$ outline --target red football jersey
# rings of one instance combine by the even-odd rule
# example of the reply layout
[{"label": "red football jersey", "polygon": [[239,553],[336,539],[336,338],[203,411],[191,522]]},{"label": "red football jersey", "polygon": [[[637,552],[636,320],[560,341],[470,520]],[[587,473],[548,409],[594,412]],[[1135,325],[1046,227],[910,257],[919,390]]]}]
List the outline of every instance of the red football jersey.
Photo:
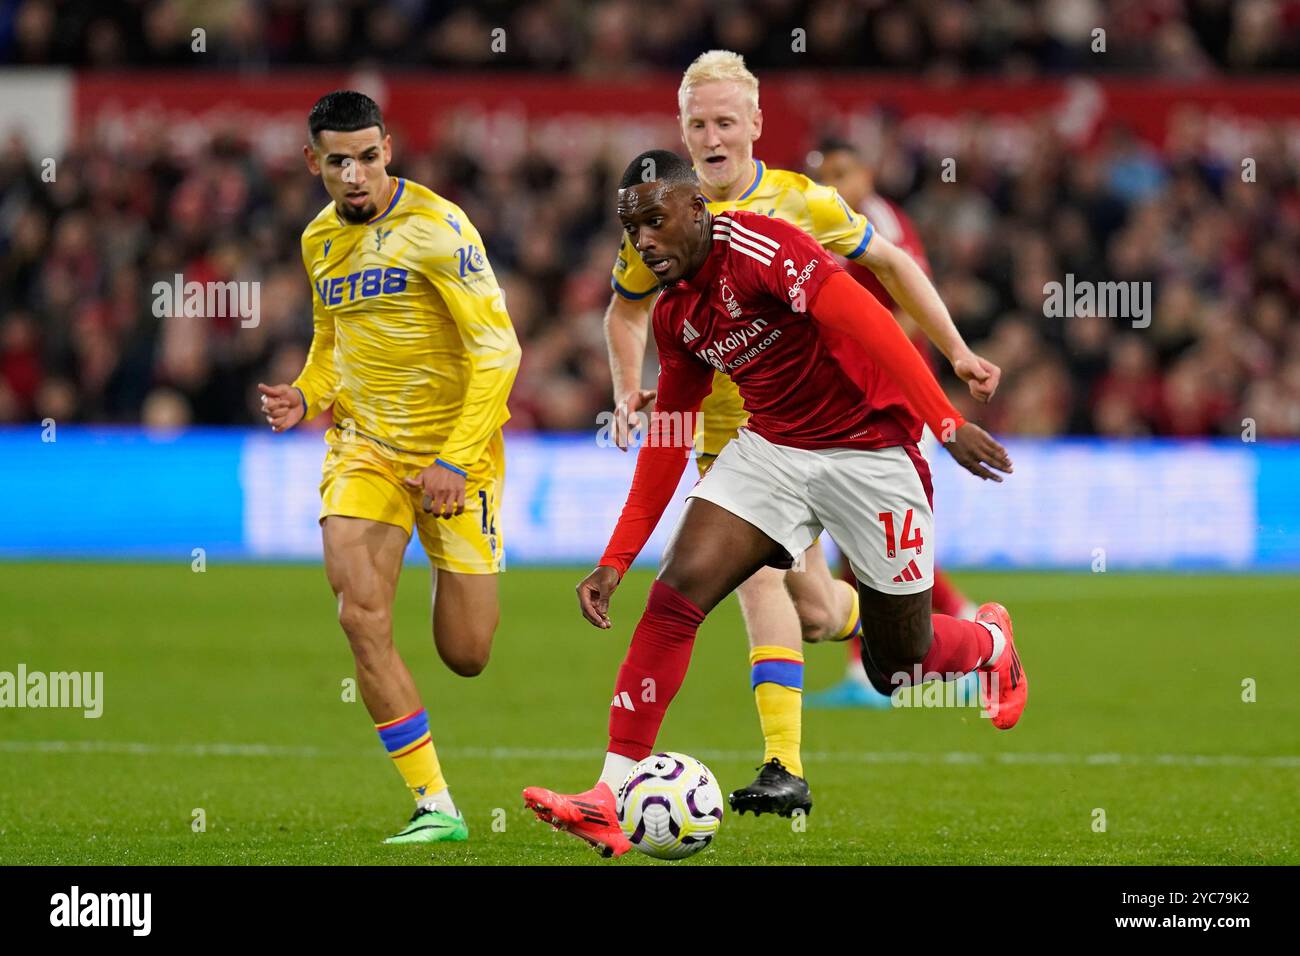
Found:
[{"label": "red football jersey", "polygon": [[660,360],[657,407],[665,411],[694,409],[708,392],[715,368],[734,379],[750,416],[747,427],[771,442],[802,448],[877,448],[918,442],[922,425],[896,387],[884,388],[885,374],[855,341],[812,320],[805,308],[830,276],[843,271],[831,255],[802,230],[782,220],[742,211],[731,211],[713,218],[712,249],[696,275],[666,287],[655,304],[652,322]]}]

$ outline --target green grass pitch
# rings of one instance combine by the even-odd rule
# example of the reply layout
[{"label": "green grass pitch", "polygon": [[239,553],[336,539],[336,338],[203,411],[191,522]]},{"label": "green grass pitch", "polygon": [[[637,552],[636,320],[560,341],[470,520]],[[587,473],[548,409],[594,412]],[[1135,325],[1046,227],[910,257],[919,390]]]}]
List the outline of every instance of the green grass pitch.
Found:
[{"label": "green grass pitch", "polygon": [[[479,679],[459,679],[442,667],[429,640],[428,571],[413,564],[404,573],[395,620],[399,645],[425,697],[444,769],[471,827],[471,842],[440,847],[386,847],[379,843],[410,815],[409,800],[360,703],[341,700],[352,661],[334,619],[334,604],[319,566],[0,564],[0,671],[103,671],[104,715],[86,720],[78,711],[0,709],[0,864],[651,864],[638,853],[610,863],[533,820],[519,799],[525,784],[584,789],[599,771],[610,689],[651,577],[631,574],[615,597],[613,632],[599,633],[579,618],[575,570],[510,570],[502,579],[503,614],[491,665]],[[1300,586],[1294,576],[956,574],[972,597],[1000,600],[1011,609],[1031,686],[1029,705],[1019,727],[998,733],[973,709],[805,713],[804,746],[816,806],[801,829],[788,820],[728,816],[713,847],[684,864],[1082,864],[1300,863]],[[704,624],[691,671],[659,738],[662,747],[700,755],[718,776],[724,792],[751,780],[760,745],[740,616],[731,598]],[[808,649],[807,687],[831,684],[842,671],[840,646]],[[1256,702],[1243,702],[1243,680],[1255,680]],[[195,832],[194,811],[202,809],[207,829]]]}]

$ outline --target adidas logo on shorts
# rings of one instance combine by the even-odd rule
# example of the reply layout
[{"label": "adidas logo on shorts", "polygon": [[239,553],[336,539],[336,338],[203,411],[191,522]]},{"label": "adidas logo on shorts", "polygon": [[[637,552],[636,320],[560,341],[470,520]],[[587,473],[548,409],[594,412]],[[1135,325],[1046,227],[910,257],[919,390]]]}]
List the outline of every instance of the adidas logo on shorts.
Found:
[{"label": "adidas logo on shorts", "polygon": [[914,560],[911,560],[905,568],[891,580],[895,583],[911,582],[921,579],[922,575]]}]

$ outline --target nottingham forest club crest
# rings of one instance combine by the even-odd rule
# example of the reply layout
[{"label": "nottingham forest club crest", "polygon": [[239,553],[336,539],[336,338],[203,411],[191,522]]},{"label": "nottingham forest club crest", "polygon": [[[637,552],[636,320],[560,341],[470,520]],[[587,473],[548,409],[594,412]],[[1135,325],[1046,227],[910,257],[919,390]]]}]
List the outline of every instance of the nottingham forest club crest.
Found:
[{"label": "nottingham forest club crest", "polygon": [[734,319],[740,318],[742,311],[736,300],[735,295],[727,283],[727,276],[722,276],[719,281],[720,287],[720,296],[731,318]]}]

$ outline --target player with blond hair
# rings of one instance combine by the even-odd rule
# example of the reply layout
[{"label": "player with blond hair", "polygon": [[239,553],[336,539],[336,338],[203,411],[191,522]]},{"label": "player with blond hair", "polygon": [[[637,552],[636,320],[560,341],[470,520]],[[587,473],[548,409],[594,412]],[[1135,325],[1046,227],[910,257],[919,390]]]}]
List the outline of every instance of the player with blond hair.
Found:
[{"label": "player with blond hair", "polygon": [[[977,400],[988,401],[997,388],[1001,370],[968,348],[926,274],[908,254],[876,232],[866,216],[850,207],[833,189],[792,171],[769,168],[753,154],[763,129],[758,80],[735,52],[712,50],[700,55],[685,71],[677,94],[680,132],[712,214],[740,210],[783,219],[810,234],[824,248],[871,269],[894,300],[913,319],[946,358]],[[816,542],[795,560],[798,571],[762,568],[736,589],[750,643],[751,680],[765,744],[762,766],[755,782],[730,794],[733,810],[788,815],[797,810],[809,811],[813,802],[801,761],[803,657],[802,642],[845,641],[860,634],[859,597],[852,586],[834,579]],[[612,275],[613,294],[604,320],[616,402],[615,433],[619,446],[625,448],[630,418],[654,402],[655,391],[642,388],[641,377],[652,305],[668,263],[649,268],[625,235]],[[703,475],[749,417],[734,382],[719,372],[700,411],[702,422],[698,466]],[[890,414],[920,434],[921,424],[894,383],[876,369],[877,394]],[[898,573],[912,574],[905,560]]]}]

